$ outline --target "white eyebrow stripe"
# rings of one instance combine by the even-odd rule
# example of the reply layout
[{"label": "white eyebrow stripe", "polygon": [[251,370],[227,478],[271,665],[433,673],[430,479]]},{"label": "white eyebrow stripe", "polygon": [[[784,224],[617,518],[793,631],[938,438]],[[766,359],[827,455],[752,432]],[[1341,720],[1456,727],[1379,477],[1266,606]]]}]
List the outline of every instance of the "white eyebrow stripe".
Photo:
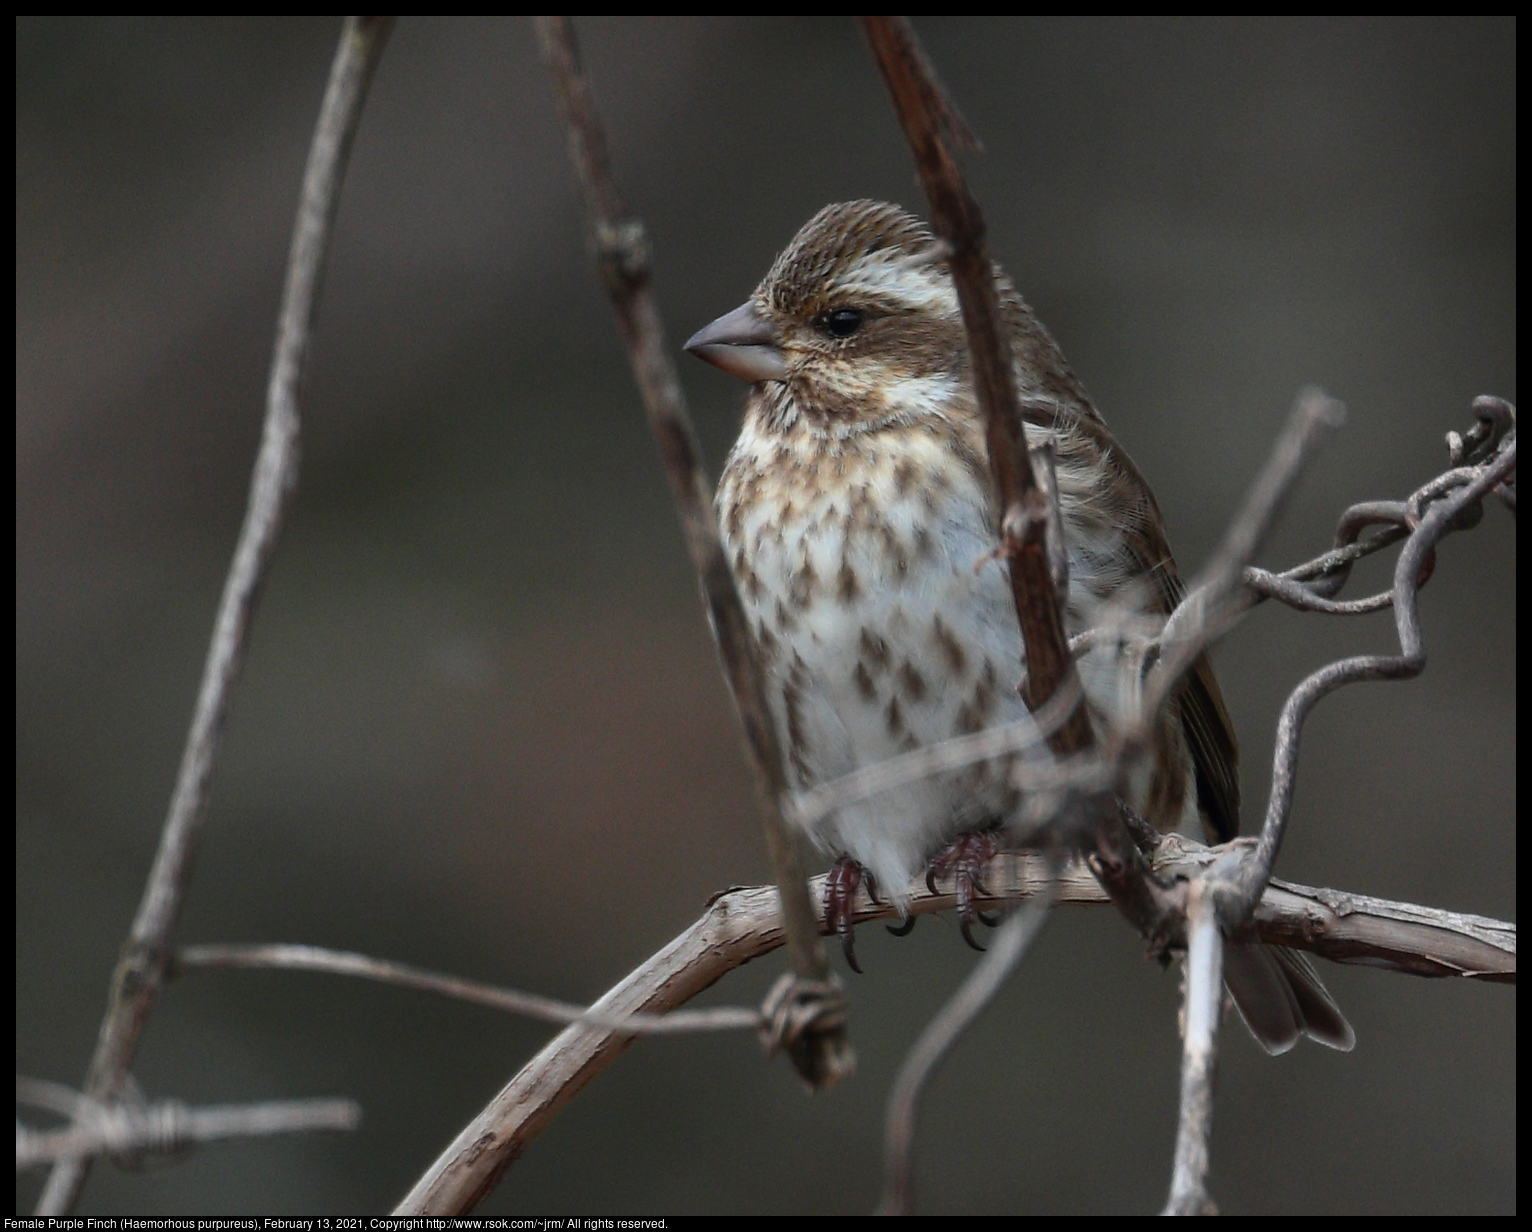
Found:
[{"label": "white eyebrow stripe", "polygon": [[958,316],[958,301],[950,279],[944,271],[929,264],[915,265],[903,254],[873,254],[859,262],[841,279],[841,288],[849,295],[864,294],[873,297],[891,300],[913,311],[927,312],[937,316]]}]

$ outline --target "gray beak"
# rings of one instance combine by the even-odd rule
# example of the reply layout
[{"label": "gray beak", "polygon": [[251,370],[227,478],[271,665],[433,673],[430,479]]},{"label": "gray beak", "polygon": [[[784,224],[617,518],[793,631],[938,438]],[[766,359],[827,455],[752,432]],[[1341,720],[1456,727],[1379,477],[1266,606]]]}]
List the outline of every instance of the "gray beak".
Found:
[{"label": "gray beak", "polygon": [[693,336],[685,345],[686,351],[747,382],[784,381],[787,375],[786,362],[769,324],[752,303],[748,302],[716,320]]}]

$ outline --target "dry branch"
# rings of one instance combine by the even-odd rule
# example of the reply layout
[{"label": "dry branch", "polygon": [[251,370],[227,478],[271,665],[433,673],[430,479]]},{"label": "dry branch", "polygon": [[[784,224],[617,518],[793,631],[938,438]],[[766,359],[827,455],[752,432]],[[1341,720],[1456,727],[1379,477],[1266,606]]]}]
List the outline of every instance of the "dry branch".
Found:
[{"label": "dry branch", "polygon": [[38,1130],[17,1124],[17,1170],[38,1167],[65,1160],[110,1155],[127,1166],[138,1166],[152,1158],[180,1154],[196,1146],[214,1141],[302,1132],[352,1130],[360,1123],[361,1111],[356,1102],[345,1099],[309,1099],[194,1108],[173,1100],[144,1103],[124,1101],[104,1107],[54,1083],[18,1078],[18,1100],[72,1117],[74,1124],[60,1130]]},{"label": "dry branch", "polygon": [[[946,245],[943,255],[957,292],[972,357],[975,393],[985,420],[990,464],[1000,501],[1003,552],[1008,561],[1012,593],[1025,645],[1028,707],[1036,711],[1059,687],[1078,678],[1063,627],[1062,607],[1050,564],[1046,533],[1050,519],[1047,500],[1033,472],[1025,443],[1010,346],[985,240],[986,224],[948,145],[949,134],[973,142],[954,105],[942,89],[908,21],[897,17],[858,18],[881,72],[915,160],[918,178],[929,204],[932,228]],[[1088,748],[1094,743],[1084,707],[1077,707],[1049,741],[1061,757]]]},{"label": "dry branch", "polygon": [[[1212,1086],[1216,1055],[1216,1008],[1221,962],[1221,938],[1217,924],[1237,931],[1268,905],[1265,897],[1290,812],[1303,722],[1311,708],[1334,689],[1364,680],[1403,680],[1419,675],[1426,663],[1418,610],[1419,589],[1433,573],[1435,546],[1445,534],[1477,524],[1486,495],[1506,492],[1517,462],[1513,407],[1498,400],[1479,399],[1475,405],[1482,427],[1488,417],[1499,430],[1481,434],[1470,455],[1463,438],[1448,434],[1450,459],[1482,458],[1480,466],[1457,466],[1425,485],[1406,502],[1376,502],[1351,507],[1342,518],[1337,533],[1338,547],[1370,524],[1391,523],[1408,531],[1395,568],[1390,596],[1400,645],[1399,655],[1365,655],[1334,662],[1311,674],[1289,695],[1279,719],[1267,813],[1258,839],[1236,841],[1190,884],[1188,898],[1189,957],[1185,1007],[1186,1029],[1178,1137],[1167,1214],[1203,1214],[1216,1210],[1206,1188],[1212,1117]],[[1197,591],[1173,614],[1166,633],[1185,610],[1191,612],[1182,644],[1163,659],[1153,687],[1163,699],[1198,642],[1208,640],[1252,601],[1233,592],[1233,577],[1247,575],[1248,551],[1242,559],[1230,557],[1204,590],[1210,597],[1194,608]],[[1302,608],[1350,615],[1384,606],[1375,598],[1345,605],[1283,593],[1283,587],[1262,588]],[[1423,975],[1460,973],[1450,959],[1439,965],[1424,963],[1414,969]],[[1350,560],[1338,567],[1331,594],[1343,584]],[[1296,449],[1288,468],[1294,475],[1301,464]],[[1281,470],[1280,448],[1270,470]]]},{"label": "dry branch", "polygon": [[641,222],[628,213],[610,173],[605,137],[580,61],[572,23],[568,17],[535,18],[540,49],[552,77],[575,171],[585,199],[597,267],[612,304],[651,426],[657,438],[727,680],[743,726],[768,853],[786,908],[791,965],[800,982],[793,995],[803,1004],[823,1006],[822,1021],[801,1020],[806,1029],[786,1046],[800,1074],[814,1087],[828,1087],[852,1071],[855,1061],[844,1031],[844,997],[831,972],[818,932],[818,915],[808,893],[802,855],[782,813],[789,791],[776,729],[767,704],[764,678],[743,607],[721,544],[699,444],[677,378],[650,285],[649,249]]},{"label": "dry branch", "polygon": [[[1007,559],[1012,595],[1024,642],[1025,700],[1034,713],[1061,687],[1078,688],[1078,674],[1065,631],[1053,564],[1059,553],[1047,544],[1047,528],[1061,523],[1032,470],[1019,409],[1011,349],[985,241],[986,225],[948,142],[953,138],[973,148],[977,145],[957,109],[943,89],[908,20],[896,17],[859,17],[860,24],[884,80],[914,158],[918,178],[929,205],[931,225],[945,246],[943,256],[956,288],[971,354],[976,398],[985,419],[989,460],[1001,509],[1001,552]],[[1090,805],[1078,810],[1093,849],[1095,873],[1127,917],[1145,935],[1166,934],[1165,921],[1175,908],[1152,878],[1119,809],[1107,793],[1096,793]],[[1097,744],[1085,706],[1077,706],[1049,737],[1049,746],[1060,759],[1088,751]]]},{"label": "dry branch", "polygon": [[412,965],[355,953],[298,944],[227,944],[187,946],[176,953],[174,972],[197,969],[288,970],[354,977],[466,1001],[520,1016],[564,1025],[577,1023],[642,1034],[676,1034],[735,1029],[761,1030],[767,1023],[761,1010],[738,1007],[673,1012],[662,1015],[605,1015],[583,1006],[536,994],[429,971]]},{"label": "dry branch", "polygon": [[[155,861],[113,978],[109,1003],[83,1089],[89,1100],[110,1103],[121,1093],[145,1023],[163,983],[171,937],[190,878],[224,726],[240,670],[255,605],[297,480],[300,421],[298,397],[316,310],[318,290],[344,172],[369,83],[394,22],[390,17],[346,18],[308,158],[288,262],[267,397],[267,409],[245,517],[222,594],[193,717]],[[51,1173],[37,1206],[38,1214],[61,1215],[72,1207],[88,1174],[89,1159],[73,1158],[59,1163]]]},{"label": "dry branch", "polygon": [[1238,927],[1256,907],[1271,876],[1289,816],[1296,777],[1299,742],[1304,721],[1317,702],[1340,687],[1365,680],[1399,680],[1412,678],[1424,670],[1425,654],[1418,609],[1419,589],[1429,572],[1436,545],[1447,533],[1473,523],[1462,519],[1516,472],[1516,441],[1513,434],[1502,442],[1496,454],[1478,468],[1476,478],[1442,496],[1430,507],[1407,538],[1394,568],[1393,605],[1400,651],[1398,655],[1360,655],[1332,663],[1308,676],[1290,695],[1279,718],[1273,758],[1273,774],[1267,810],[1258,841],[1248,857],[1221,877],[1220,912],[1226,923]]},{"label": "dry branch", "polygon": [[[1472,977],[1515,983],[1515,925],[1489,919],[1274,881],[1252,923],[1258,937],[1339,961],[1419,975]],[[504,1172],[568,1102],[636,1040],[633,1031],[580,1025],[562,1031],[525,1065],[434,1162],[393,1212],[402,1215],[466,1214],[493,1189]],[[591,1008],[603,1017],[668,1011],[685,1003],[735,968],[782,945],[783,937],[776,891],[770,886],[730,890],[712,902],[699,920],[597,1000]],[[980,878],[991,893],[979,896],[981,906],[1016,906],[1036,897],[1050,882],[1043,857],[1004,851],[988,861]],[[1171,834],[1154,854],[1154,872],[1169,881],[1192,877],[1220,852]],[[1065,865],[1054,881],[1056,903],[1103,905],[1111,901],[1085,863]],[[909,914],[924,915],[954,908],[953,893],[932,893],[918,880],[909,887]],[[896,917],[891,905],[871,901],[862,890],[853,905],[857,924]],[[813,878],[811,892],[823,895],[825,877]]]},{"label": "dry branch", "polygon": [[1223,996],[1223,939],[1211,886],[1200,879],[1191,882],[1188,894],[1188,948],[1186,962],[1182,1066],[1179,1119],[1170,1192],[1163,1215],[1208,1215],[1218,1213],[1206,1188],[1208,1168],[1218,1039],[1217,1030]]}]

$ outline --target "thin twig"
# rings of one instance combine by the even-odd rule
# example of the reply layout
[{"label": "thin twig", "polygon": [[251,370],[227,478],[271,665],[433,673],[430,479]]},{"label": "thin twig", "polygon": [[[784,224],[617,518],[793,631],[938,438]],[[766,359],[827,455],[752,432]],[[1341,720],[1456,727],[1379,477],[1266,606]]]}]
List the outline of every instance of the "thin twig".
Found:
[{"label": "thin twig", "polygon": [[1200,877],[1189,885],[1187,897],[1188,925],[1184,1009],[1184,1031],[1179,1120],[1170,1193],[1163,1215],[1212,1215],[1217,1213],[1207,1188],[1217,1055],[1217,1031],[1223,996],[1223,943],[1214,896],[1209,886]]},{"label": "thin twig", "polygon": [[664,1014],[604,1015],[591,1008],[527,992],[489,985],[367,955],[298,944],[226,944],[189,946],[177,951],[175,969],[269,969],[303,971],[362,978],[462,1000],[521,1016],[561,1024],[583,1024],[637,1034],[677,1034],[736,1029],[762,1030],[766,1019],[759,1009],[748,1007],[721,1007]]},{"label": "thin twig", "polygon": [[[1468,977],[1515,984],[1515,925],[1446,911],[1273,881],[1253,920],[1257,937],[1329,958],[1407,974]],[[637,1039],[632,1030],[578,1024],[565,1029],[534,1056],[442,1153],[393,1212],[402,1215],[460,1215],[471,1211],[563,1107]],[[731,890],[715,899],[697,922],[622,980],[590,1008],[622,1023],[631,1012],[659,1014],[674,1010],[736,968],[781,946],[783,938],[776,890],[767,886]],[[1004,851],[989,860],[977,880],[988,892],[977,895],[980,907],[1019,906],[1039,895],[1050,881],[1043,857]],[[1172,834],[1155,851],[1155,871],[1169,881],[1193,877],[1220,852]],[[1103,905],[1112,902],[1085,863],[1067,864],[1053,881],[1056,903]],[[955,908],[954,892],[931,893],[920,878],[908,886],[907,914],[920,916]],[[852,904],[856,924],[896,917],[893,905],[871,900],[863,889]],[[813,878],[810,892],[823,896],[825,877]]]},{"label": "thin twig", "polygon": [[[1299,609],[1341,615],[1363,614],[1393,606],[1393,590],[1345,603],[1329,602],[1348,580],[1353,564],[1408,537],[1426,505],[1453,487],[1468,483],[1479,474],[1476,465],[1498,452],[1502,441],[1514,430],[1515,408],[1501,398],[1479,397],[1473,405],[1479,421],[1467,434],[1446,433],[1452,469],[1429,481],[1404,501],[1366,501],[1350,506],[1338,520],[1334,548],[1312,560],[1275,575],[1264,570],[1246,567],[1242,581],[1257,597],[1253,602],[1273,598]],[[1494,491],[1514,512],[1514,495],[1503,482]],[[1379,526],[1384,528],[1362,539],[1362,531]]]},{"label": "thin twig", "polygon": [[[1061,605],[1050,567],[1046,541],[1048,518],[1042,494],[1027,454],[1009,340],[985,240],[985,220],[947,143],[958,111],[941,87],[908,20],[894,17],[859,17],[859,22],[880,70],[913,155],[919,180],[928,202],[932,227],[945,244],[944,257],[958,295],[972,360],[975,395],[985,419],[990,465],[999,498],[1003,542],[1013,597],[1025,645],[1028,706],[1035,710],[1061,685],[1077,676],[1064,631]],[[1093,739],[1083,706],[1049,740],[1056,752],[1065,756],[1091,746]]]},{"label": "thin twig", "polygon": [[[172,934],[189,883],[224,726],[240,669],[254,608],[297,480],[300,424],[298,396],[312,331],[320,280],[344,172],[368,85],[394,23],[391,17],[351,17],[345,22],[310,150],[288,262],[262,436],[243,525],[222,594],[193,717],[155,861],[112,982],[109,1003],[83,1089],[91,1100],[110,1103],[120,1093],[145,1023],[162,984]],[[71,1159],[55,1166],[37,1206],[38,1214],[61,1215],[73,1206],[88,1173],[88,1159]]]},{"label": "thin twig", "polygon": [[914,1200],[913,1146],[920,1098],[928,1081],[962,1036],[996,996],[1042,930],[1053,907],[1056,868],[1049,870],[1045,886],[995,932],[982,959],[975,965],[956,992],[943,1005],[905,1057],[890,1091],[885,1116],[884,1143],[884,1188],[876,1213],[887,1215],[913,1214]]},{"label": "thin twig", "polygon": [[[959,301],[971,356],[976,399],[985,418],[987,447],[1001,514],[1001,544],[1024,645],[1025,701],[1033,713],[1062,686],[1079,679],[1064,628],[1063,609],[1050,562],[1046,528],[1054,521],[1030,464],[1018,401],[1009,334],[1001,312],[993,265],[986,251],[984,217],[948,144],[958,110],[946,96],[909,22],[902,17],[858,17],[902,126]],[[1145,935],[1159,935],[1173,906],[1153,879],[1109,793],[1099,793],[1076,813],[1087,822],[1095,872],[1125,915]],[[1048,739],[1054,754],[1065,758],[1093,749],[1096,741],[1085,706],[1080,704]]]},{"label": "thin twig", "polygon": [[1299,393],[1292,411],[1265,464],[1238,514],[1232,519],[1219,546],[1166,623],[1160,639],[1161,654],[1144,685],[1139,723],[1148,725],[1202,653],[1250,603],[1239,588],[1247,567],[1276,520],[1287,497],[1326,432],[1339,426],[1344,416],[1344,406],[1312,387]]},{"label": "thin twig", "polygon": [[[136,1166],[151,1157],[174,1155],[201,1144],[221,1140],[303,1132],[353,1130],[360,1124],[361,1109],[353,1100],[332,1098],[279,1101],[194,1108],[177,1101],[100,1106],[76,1094],[67,1112],[75,1124],[60,1130],[36,1130],[17,1123],[17,1171],[67,1160],[110,1155]],[[18,1078],[18,1100],[61,1112],[59,1093],[74,1093],[55,1084]]]},{"label": "thin twig", "polygon": [[641,222],[628,213],[609,170],[605,137],[581,64],[571,20],[566,17],[539,17],[534,20],[542,55],[551,75],[573,162],[589,216],[596,264],[610,298],[653,431],[657,437],[690,554],[706,604],[723,668],[742,722],[770,859],[786,908],[791,966],[802,982],[800,997],[825,1005],[826,1029],[806,1032],[790,1054],[801,1075],[814,1087],[828,1087],[851,1072],[855,1061],[843,1027],[831,1028],[830,1020],[844,1024],[844,1004],[819,937],[818,914],[809,895],[801,852],[782,814],[788,788],[777,732],[767,704],[764,677],[744,610],[722,547],[699,445],[670,356],[650,284],[649,250]]},{"label": "thin twig", "polygon": [[1420,627],[1418,601],[1422,572],[1440,539],[1461,525],[1460,517],[1515,473],[1517,443],[1513,435],[1504,441],[1498,455],[1479,468],[1478,478],[1443,497],[1428,510],[1402,548],[1394,571],[1394,612],[1401,653],[1397,655],[1362,655],[1334,662],[1309,675],[1289,696],[1279,718],[1273,758],[1273,771],[1267,810],[1259,838],[1250,856],[1224,883],[1229,896],[1224,901],[1226,923],[1237,926],[1247,918],[1261,899],[1275,863],[1290,812],[1302,726],[1311,709],[1328,694],[1345,685],[1365,680],[1397,680],[1413,678],[1424,669],[1425,653]]},{"label": "thin twig", "polygon": [[[1336,547],[1313,560],[1276,574],[1257,568],[1245,568],[1243,584],[1258,596],[1254,603],[1271,597],[1297,609],[1339,615],[1366,614],[1393,606],[1393,589],[1358,600],[1334,602],[1332,598],[1348,579],[1354,563],[1408,537],[1426,505],[1454,487],[1470,482],[1479,472],[1475,466],[1457,466],[1421,486],[1404,501],[1375,501],[1358,503],[1348,508],[1337,522]],[[1458,432],[1447,433],[1453,456],[1460,456],[1467,448]],[[1514,408],[1498,399],[1488,399],[1514,416]],[[1362,539],[1362,531],[1380,525],[1385,528]],[[1499,484],[1495,492],[1502,497],[1507,485]],[[1496,449],[1506,433],[1495,436]],[[1468,509],[1482,509],[1482,504],[1473,504]]]},{"label": "thin twig", "polygon": [[64,1084],[17,1075],[17,1103],[41,1108],[67,1118],[76,1118],[93,1105],[78,1091]]},{"label": "thin twig", "polygon": [[1401,520],[1364,539],[1360,537],[1361,526],[1353,524],[1357,511],[1364,507],[1359,505],[1350,507],[1341,517],[1337,537],[1338,546],[1303,564],[1285,571],[1281,576],[1287,580],[1307,583],[1314,593],[1328,597],[1338,592],[1349,578],[1352,566],[1358,561],[1400,541],[1408,535],[1409,529]]},{"label": "thin twig", "polygon": [[[1426,662],[1418,615],[1418,592],[1432,571],[1436,543],[1449,531],[1474,526],[1482,512],[1482,500],[1515,472],[1515,438],[1509,436],[1499,455],[1480,467],[1457,467],[1422,486],[1402,508],[1383,502],[1354,506],[1341,518],[1337,541],[1354,540],[1366,524],[1401,522],[1410,529],[1396,566],[1391,595],[1401,651],[1398,656],[1360,656],[1329,665],[1308,677],[1290,696],[1279,721],[1272,789],[1260,840],[1235,844],[1187,885],[1188,944],[1184,1050],[1178,1132],[1172,1181],[1164,1214],[1196,1215],[1217,1213],[1207,1188],[1222,971],[1221,921],[1238,928],[1262,905],[1290,809],[1301,725],[1308,710],[1331,690],[1362,679],[1405,679],[1420,673]],[[1259,536],[1251,534],[1241,549],[1228,555],[1201,605],[1182,604],[1170,623],[1188,613],[1181,643],[1165,661],[1165,681],[1157,682],[1162,696],[1173,686],[1177,670],[1251,599],[1247,589],[1243,603],[1232,587],[1235,576],[1252,581],[1248,562]],[[1378,609],[1377,597],[1339,605],[1287,580],[1266,574],[1255,577],[1256,586],[1300,607],[1340,614]],[[1451,961],[1416,968],[1427,974],[1454,973]],[[1344,583],[1350,560],[1335,572],[1331,594]],[[1455,460],[1466,450],[1449,434],[1449,448]],[[1284,468],[1296,476],[1300,462],[1295,458]]]},{"label": "thin twig", "polygon": [[1336,615],[1354,615],[1367,614],[1391,607],[1393,602],[1393,591],[1385,591],[1358,600],[1338,601],[1317,595],[1312,589],[1284,575],[1279,575],[1254,567],[1247,567],[1243,573],[1243,585],[1262,598],[1273,598],[1297,610]]}]

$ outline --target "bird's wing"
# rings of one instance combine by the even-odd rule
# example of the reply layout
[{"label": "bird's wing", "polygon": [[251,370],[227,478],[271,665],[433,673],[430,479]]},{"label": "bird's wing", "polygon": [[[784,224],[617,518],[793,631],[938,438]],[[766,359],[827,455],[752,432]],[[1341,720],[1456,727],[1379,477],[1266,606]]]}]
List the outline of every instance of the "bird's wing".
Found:
[{"label": "bird's wing", "polygon": [[[1240,824],[1240,787],[1238,773],[1238,745],[1234,727],[1209,660],[1205,654],[1198,657],[1187,674],[1175,703],[1179,709],[1181,722],[1194,767],[1198,804],[1209,842],[1218,844],[1238,836]],[[1185,587],[1166,548],[1156,567],[1147,572],[1154,580],[1155,596],[1163,613],[1170,614],[1185,596]]]},{"label": "bird's wing", "polygon": [[1240,788],[1238,776],[1238,748],[1233,726],[1207,656],[1200,656],[1194,665],[1179,699],[1182,724],[1194,764],[1199,807],[1212,842],[1226,842],[1239,833]]},{"label": "bird's wing", "polygon": [[[1237,737],[1218,684],[1206,655],[1198,657],[1183,683],[1177,702],[1185,737],[1193,761],[1199,807],[1210,842],[1229,841],[1239,833],[1240,801]],[[1121,472],[1120,478],[1143,501],[1137,535],[1127,537],[1126,546],[1135,559],[1131,575],[1150,581],[1150,608],[1162,614],[1169,615],[1185,596],[1185,588],[1160,529],[1163,523],[1149,487],[1132,462],[1099,420],[1079,422],[1079,427],[1095,436]]]}]

